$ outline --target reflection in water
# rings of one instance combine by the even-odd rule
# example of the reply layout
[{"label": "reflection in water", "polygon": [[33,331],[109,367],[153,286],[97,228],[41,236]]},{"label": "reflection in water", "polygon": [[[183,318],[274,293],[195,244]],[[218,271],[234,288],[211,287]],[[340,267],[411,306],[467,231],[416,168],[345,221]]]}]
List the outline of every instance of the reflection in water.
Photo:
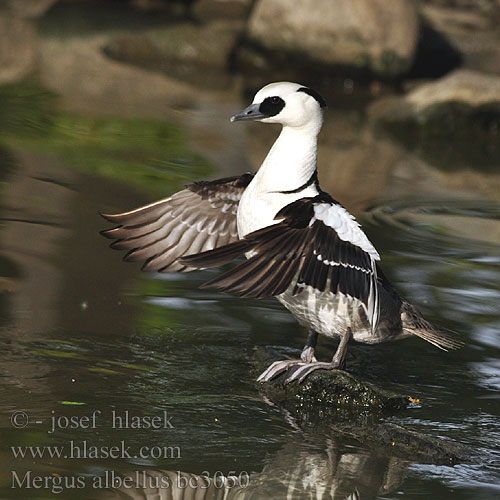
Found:
[{"label": "reflection in water", "polygon": [[[393,226],[397,229],[407,232],[419,232],[422,237],[428,232],[432,232],[436,238],[463,238],[489,244],[500,245],[500,209],[496,204],[476,201],[449,201],[445,202],[433,200],[427,201],[421,199],[411,204],[407,202],[395,201],[389,204],[372,208],[369,214],[370,218],[381,223]],[[487,260],[488,256],[481,257]]]},{"label": "reflection in water", "polygon": [[341,500],[368,499],[393,491],[402,483],[407,465],[403,460],[378,454],[375,450],[360,450],[346,442],[330,436],[324,440],[313,440],[306,436],[289,443],[274,456],[267,460],[262,473],[253,477],[249,487],[242,498],[249,499],[268,498],[285,499],[324,499]]},{"label": "reflection in water", "polygon": [[268,458],[262,471],[249,477],[245,474],[227,477],[221,477],[220,473],[196,475],[178,471],[138,471],[123,475],[124,486],[114,490],[117,495],[113,498],[142,498],[146,499],[167,498],[195,498],[201,500],[258,500],[264,498],[295,500],[317,499],[328,500],[358,500],[369,499],[392,492],[400,486],[403,481],[408,463],[401,459],[381,455],[374,450],[358,450],[347,443],[333,438],[328,438],[324,441],[300,436],[287,444],[273,456]]},{"label": "reflection in water", "polygon": [[183,498],[192,498],[198,500],[233,500],[246,498],[241,492],[240,484],[248,485],[250,481],[248,476],[232,476],[226,477],[219,472],[211,476],[206,472],[200,475],[178,471],[169,471],[150,470],[146,471],[137,471],[119,476],[115,482],[124,484],[120,487],[114,488],[112,496],[109,497],[105,495],[101,498],[134,499],[154,500],[160,498],[170,499]]},{"label": "reflection in water", "polygon": [[76,177],[72,172],[58,167],[48,160],[25,153],[18,153],[16,167],[9,177],[9,189],[4,198],[3,209],[1,214],[3,222],[0,237],[1,251],[3,255],[17,266],[22,285],[14,296],[11,308],[13,322],[12,327],[26,339],[36,338],[36,334],[45,334],[54,326],[57,309],[57,300],[60,290],[62,277],[56,263],[51,261],[61,241],[68,236],[67,209],[76,193],[71,187]]},{"label": "reflection in water", "polygon": [[[3,321],[8,328],[6,336],[17,343],[36,340],[45,336],[55,327],[58,310],[58,301],[64,277],[53,258],[62,240],[68,236],[66,209],[76,195],[71,186],[75,177],[71,171],[63,170],[50,162],[26,153],[16,153],[14,164],[8,177],[9,188],[2,201],[3,208],[0,213],[2,228],[0,235],[1,274],[6,282],[6,293],[1,296],[8,301],[8,309]],[[45,393],[49,390],[43,377],[51,370],[48,364],[40,363],[35,378],[31,369],[32,365],[28,354],[22,361],[8,350],[1,365],[0,370],[7,384],[12,384],[22,389]],[[17,349],[25,350],[24,346],[18,344]],[[0,162],[6,161],[0,157]]]}]

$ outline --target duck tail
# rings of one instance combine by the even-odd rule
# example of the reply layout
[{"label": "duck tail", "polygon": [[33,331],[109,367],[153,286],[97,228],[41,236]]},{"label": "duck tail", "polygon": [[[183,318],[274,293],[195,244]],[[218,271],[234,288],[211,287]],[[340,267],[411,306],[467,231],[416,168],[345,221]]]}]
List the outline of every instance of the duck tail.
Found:
[{"label": "duck tail", "polygon": [[418,310],[408,302],[404,301],[401,305],[401,318],[404,332],[410,333],[419,337],[439,348],[445,351],[458,349],[463,347],[464,343],[455,332],[447,330],[446,331],[437,328],[429,322],[425,320]]}]

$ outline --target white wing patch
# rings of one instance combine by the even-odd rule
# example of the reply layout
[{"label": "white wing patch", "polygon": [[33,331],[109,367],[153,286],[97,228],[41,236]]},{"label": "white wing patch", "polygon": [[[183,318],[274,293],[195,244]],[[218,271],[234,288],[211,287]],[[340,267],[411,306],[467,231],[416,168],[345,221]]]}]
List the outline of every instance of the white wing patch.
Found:
[{"label": "white wing patch", "polygon": [[[343,240],[351,243],[359,247],[366,252],[376,261],[380,260],[380,256],[367,237],[354,217],[345,209],[339,205],[333,205],[329,203],[314,204],[314,210],[315,218],[322,221],[326,225],[335,230],[339,237]],[[312,218],[310,225],[314,224],[314,218]]]},{"label": "white wing patch", "polygon": [[379,303],[377,279],[377,271],[375,262],[380,260],[379,254],[363,231],[353,215],[340,205],[327,203],[314,204],[314,216],[311,221],[310,225],[313,225],[315,219],[321,220],[327,226],[335,230],[339,238],[345,241],[357,246],[370,255],[372,266],[373,277],[370,284],[370,290],[367,307],[364,303],[362,305],[370,322],[372,333],[376,330],[379,318]]}]

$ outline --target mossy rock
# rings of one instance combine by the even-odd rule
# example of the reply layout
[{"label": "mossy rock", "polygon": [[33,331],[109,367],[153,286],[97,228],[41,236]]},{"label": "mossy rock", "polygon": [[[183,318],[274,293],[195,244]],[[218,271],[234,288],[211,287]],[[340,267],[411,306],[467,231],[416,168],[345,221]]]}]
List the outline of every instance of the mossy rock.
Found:
[{"label": "mossy rock", "polygon": [[[410,462],[451,465],[467,460],[467,454],[460,446],[449,441],[415,431],[394,423],[384,422],[383,417],[405,410],[417,401],[410,396],[399,394],[379,387],[367,381],[341,370],[319,370],[309,375],[303,383],[293,382],[285,384],[285,373],[267,383],[257,383],[262,395],[285,411],[294,423],[309,435],[321,437],[327,436],[345,443],[375,451],[382,456],[394,456]],[[260,348],[255,351],[253,362],[255,377],[274,361],[284,359],[271,349]]]},{"label": "mossy rock", "polygon": [[[354,413],[358,415],[393,413],[406,408],[411,404],[412,400],[411,396],[398,394],[378,387],[343,370],[319,370],[312,373],[300,384],[296,381],[289,383],[285,383],[286,373],[279,376],[269,382],[259,383],[258,387],[263,394],[277,405],[281,406],[296,415],[302,423],[307,422],[311,423],[326,417],[338,417],[345,414]],[[271,350],[261,348],[256,350],[254,360],[255,376],[263,371],[273,362],[284,358]]]}]

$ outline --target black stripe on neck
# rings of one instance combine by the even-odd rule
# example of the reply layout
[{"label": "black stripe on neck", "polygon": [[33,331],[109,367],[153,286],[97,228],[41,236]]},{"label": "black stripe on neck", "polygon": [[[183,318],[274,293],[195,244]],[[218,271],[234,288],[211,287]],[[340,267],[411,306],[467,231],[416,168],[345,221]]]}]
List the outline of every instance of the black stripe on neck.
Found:
[{"label": "black stripe on neck", "polygon": [[308,181],[299,187],[293,190],[277,191],[277,193],[286,194],[293,194],[298,193],[302,191],[313,184],[315,184],[319,191],[319,187],[318,174],[317,169],[316,169]]}]

